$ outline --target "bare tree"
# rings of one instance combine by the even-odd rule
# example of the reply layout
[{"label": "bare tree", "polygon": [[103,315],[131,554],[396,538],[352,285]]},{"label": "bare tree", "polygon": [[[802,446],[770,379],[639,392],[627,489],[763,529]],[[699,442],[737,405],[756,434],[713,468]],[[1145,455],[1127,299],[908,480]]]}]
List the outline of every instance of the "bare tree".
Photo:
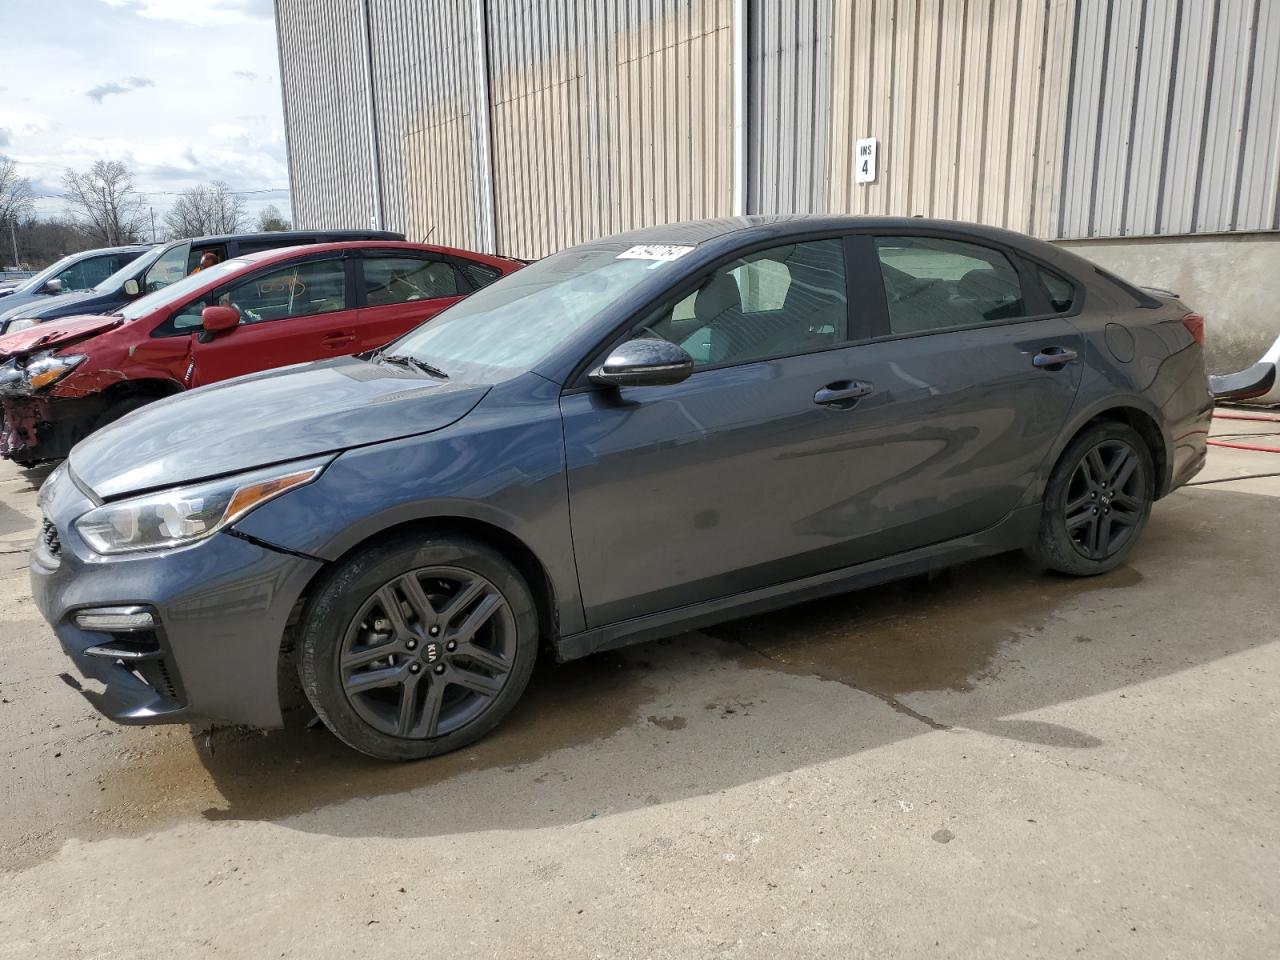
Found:
[{"label": "bare tree", "polygon": [[[4,230],[5,235],[4,239],[11,242],[13,247],[11,251],[15,266],[19,266],[19,253],[17,247],[15,228],[22,216],[29,215],[32,208],[32,189],[29,179],[19,175],[15,161],[6,156],[0,155],[0,229]],[[4,247],[9,247],[10,243],[5,243]]]},{"label": "bare tree", "polygon": [[260,211],[257,228],[261,232],[279,232],[291,230],[291,222],[284,218],[276,206],[269,204]]},{"label": "bare tree", "polygon": [[143,203],[142,197],[135,188],[129,168],[123,162],[98,160],[86,172],[78,172],[70,168],[66,170],[63,179],[65,195],[73,216],[88,234],[105,245],[118,245],[138,241],[141,237],[144,224]]},{"label": "bare tree", "polygon": [[173,206],[165,215],[165,222],[172,238],[182,238],[237,233],[244,229],[246,217],[244,198],[231,191],[229,185],[222,181],[215,181],[210,184],[196,186],[183,191]]}]

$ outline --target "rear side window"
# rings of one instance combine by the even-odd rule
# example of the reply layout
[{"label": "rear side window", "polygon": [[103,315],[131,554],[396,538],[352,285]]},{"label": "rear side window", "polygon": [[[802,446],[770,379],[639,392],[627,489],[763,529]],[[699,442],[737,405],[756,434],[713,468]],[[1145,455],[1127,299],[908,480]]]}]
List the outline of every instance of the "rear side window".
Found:
[{"label": "rear side window", "polygon": [[1048,297],[1050,304],[1055,311],[1062,312],[1070,309],[1074,299],[1074,290],[1071,283],[1059,275],[1041,266],[1037,271],[1038,277]]},{"label": "rear side window", "polygon": [[1004,321],[1026,315],[1025,300],[1018,274],[1008,257],[996,249],[949,239],[924,237],[877,237],[876,241],[887,302],[891,333],[900,335]]},{"label": "rear side window", "polygon": [[460,261],[458,266],[472,285],[474,289],[478,290],[494,282],[503,276],[502,271],[494,267],[469,261]]},{"label": "rear side window", "polygon": [[363,259],[362,264],[367,306],[380,306],[455,296],[459,293],[458,278],[452,265],[444,261],[404,257],[379,257]]}]

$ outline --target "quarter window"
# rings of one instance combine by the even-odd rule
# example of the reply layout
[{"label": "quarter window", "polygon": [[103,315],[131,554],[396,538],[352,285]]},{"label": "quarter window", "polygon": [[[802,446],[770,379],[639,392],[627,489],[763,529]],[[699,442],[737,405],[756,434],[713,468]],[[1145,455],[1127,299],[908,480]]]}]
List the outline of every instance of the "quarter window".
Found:
[{"label": "quarter window", "polygon": [[444,261],[399,257],[379,257],[362,260],[367,305],[372,307],[459,295],[458,280],[452,265]]},{"label": "quarter window", "polygon": [[847,341],[848,319],[843,240],[832,239],[791,244],[748,256],[718,269],[692,294],[653,313],[633,334],[637,337],[659,337],[681,345],[699,366],[740,363],[829,349]]},{"label": "quarter window", "polygon": [[1004,321],[1026,315],[1025,301],[1017,270],[1004,254],[991,248],[947,239],[923,237],[877,237],[876,241],[887,302],[891,333],[900,335]]},{"label": "quarter window", "polygon": [[1070,310],[1073,300],[1074,292],[1071,283],[1059,275],[1044,268],[1038,268],[1038,276],[1053,309],[1060,312]]},{"label": "quarter window", "polygon": [[492,266],[471,261],[460,261],[459,266],[476,291],[494,282],[503,276],[502,271]]}]

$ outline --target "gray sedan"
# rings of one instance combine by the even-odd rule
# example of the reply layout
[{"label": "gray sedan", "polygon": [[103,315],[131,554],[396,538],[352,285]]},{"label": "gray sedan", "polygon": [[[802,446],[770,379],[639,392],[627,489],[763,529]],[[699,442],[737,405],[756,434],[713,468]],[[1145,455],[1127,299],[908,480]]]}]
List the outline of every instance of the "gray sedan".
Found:
[{"label": "gray sedan", "polygon": [[81,442],[41,490],[44,527],[31,559],[33,594],[100,711],[122,723],[183,722],[198,716],[270,727],[282,723],[281,682],[295,676],[318,715],[346,743],[377,758],[416,759],[467,745],[497,725],[525,691],[537,655],[569,659],[998,552],[1024,548],[1041,567],[1086,577],[1114,569],[1134,549],[1154,503],[1201,469],[1212,403],[1202,358],[1203,319],[1173,298],[1138,289],[1069,252],[1001,229],[915,219],[755,217],[680,224],[626,234],[563,251],[493,284],[378,352],[249,376],[154,403]]}]

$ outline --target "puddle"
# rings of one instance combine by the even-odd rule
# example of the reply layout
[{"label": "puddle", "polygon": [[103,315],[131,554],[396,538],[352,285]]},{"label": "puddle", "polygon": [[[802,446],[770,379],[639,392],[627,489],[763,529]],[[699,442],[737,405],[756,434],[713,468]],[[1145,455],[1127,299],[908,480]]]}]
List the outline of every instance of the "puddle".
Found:
[{"label": "puddle", "polygon": [[996,654],[1007,643],[1044,625],[1062,603],[1091,591],[1136,586],[1143,578],[1134,568],[1122,567],[1101,577],[1075,578],[1036,572],[1020,554],[1009,554],[949,569],[927,577],[918,577],[732,622],[706,630],[711,634],[734,642],[784,668],[838,681],[879,696],[898,708],[897,696],[924,691],[967,691],[996,675]]}]

